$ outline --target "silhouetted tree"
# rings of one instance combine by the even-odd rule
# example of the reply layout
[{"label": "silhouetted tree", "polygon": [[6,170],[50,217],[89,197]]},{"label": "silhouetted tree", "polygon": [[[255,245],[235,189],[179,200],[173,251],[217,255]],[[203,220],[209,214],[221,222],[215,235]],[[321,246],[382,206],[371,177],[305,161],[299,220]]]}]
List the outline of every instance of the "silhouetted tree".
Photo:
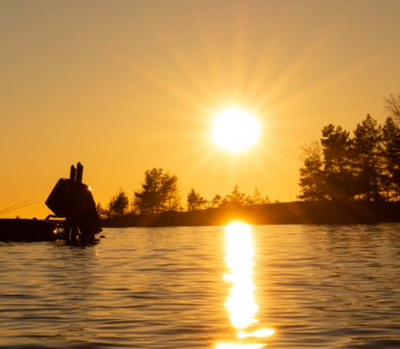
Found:
[{"label": "silhouetted tree", "polygon": [[387,118],[385,124],[382,129],[382,135],[383,169],[382,174],[383,190],[387,200],[398,200],[400,197],[400,127],[396,124],[392,118]]},{"label": "silhouetted tree", "polygon": [[208,201],[205,199],[197,192],[193,189],[192,188],[187,197],[187,203],[188,211],[199,210],[197,209],[202,209],[207,205]]},{"label": "silhouetted tree", "polygon": [[115,216],[121,216],[128,212],[129,204],[129,200],[127,195],[121,188],[118,193],[111,198],[108,205],[108,216],[112,217]]},{"label": "silhouetted tree", "polygon": [[400,94],[395,95],[391,94],[389,97],[385,98],[384,99],[384,106],[386,110],[390,113],[390,116],[396,118],[399,122],[400,120]]},{"label": "silhouetted tree", "polygon": [[222,199],[222,201],[220,205],[220,207],[236,207],[245,206],[246,204],[246,195],[243,193],[239,192],[239,189],[237,185],[236,185],[232,191],[232,192]]},{"label": "silhouetted tree", "polygon": [[245,201],[245,205],[258,205],[270,203],[268,196],[267,195],[264,199],[261,194],[257,188],[255,188],[254,191],[253,195],[250,195],[246,196]]},{"label": "silhouetted tree", "polygon": [[221,205],[222,201],[222,197],[218,194],[216,194],[213,199],[209,202],[209,208],[217,208]]},{"label": "silhouetted tree", "polygon": [[394,119],[389,117],[383,127],[369,115],[362,122],[358,124],[351,138],[348,131],[343,130],[341,126],[328,125],[322,129],[322,137],[320,141],[322,148],[322,154],[318,142],[302,149],[304,153],[304,164],[300,171],[300,181],[301,193],[298,197],[304,200],[363,200],[367,201],[390,200],[400,200],[400,126],[395,123]]},{"label": "silhouetted tree", "polygon": [[382,129],[374,119],[369,115],[367,115],[366,119],[359,123],[355,129],[352,144],[353,163],[352,167],[354,178],[354,193],[356,198],[367,201],[376,201],[380,199],[380,189],[382,180],[381,176],[382,170],[382,150],[381,146],[382,136]]},{"label": "silhouetted tree", "polygon": [[303,200],[308,201],[320,201],[328,199],[325,186],[325,178],[323,170],[323,156],[321,148],[318,142],[315,142],[310,145],[303,147],[303,154],[304,166],[300,170],[300,185],[302,193],[298,197]]},{"label": "silhouetted tree", "polygon": [[142,190],[134,193],[135,198],[134,201],[134,207],[139,213],[148,214],[154,214],[166,211],[175,210],[180,206],[179,202],[177,181],[178,181],[177,177],[164,172],[162,168],[154,168],[145,172],[145,179],[142,185]]},{"label": "silhouetted tree", "polygon": [[335,126],[331,124],[322,129],[322,133],[321,144],[323,148],[325,184],[325,191],[329,198],[333,200],[351,199],[353,196],[353,190],[352,186],[353,182],[351,166],[351,154],[350,150],[351,142],[348,131],[343,130],[341,126]]},{"label": "silhouetted tree", "polygon": [[96,206],[96,210],[98,214],[100,219],[104,219],[104,218],[108,217],[108,211],[102,207],[101,203],[98,203]]}]

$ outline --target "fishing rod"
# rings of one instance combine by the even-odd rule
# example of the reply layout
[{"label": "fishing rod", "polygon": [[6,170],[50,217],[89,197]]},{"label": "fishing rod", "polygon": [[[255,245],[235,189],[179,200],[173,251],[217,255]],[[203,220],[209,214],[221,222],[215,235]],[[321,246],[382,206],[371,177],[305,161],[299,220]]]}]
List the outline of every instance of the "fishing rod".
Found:
[{"label": "fishing rod", "polygon": [[19,203],[8,207],[1,210],[0,211],[0,215],[14,211],[31,205],[37,203],[35,202],[31,202],[30,200],[26,200]]}]

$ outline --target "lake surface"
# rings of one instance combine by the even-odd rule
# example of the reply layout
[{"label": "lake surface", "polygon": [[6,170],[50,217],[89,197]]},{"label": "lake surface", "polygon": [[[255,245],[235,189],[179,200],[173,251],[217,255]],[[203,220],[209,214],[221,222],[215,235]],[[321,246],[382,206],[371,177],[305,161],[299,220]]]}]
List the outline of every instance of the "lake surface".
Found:
[{"label": "lake surface", "polygon": [[212,227],[147,228],[104,229],[105,238],[97,245],[84,248],[66,246],[53,242],[31,243],[0,243],[0,348],[80,348],[213,348],[217,349],[298,348],[400,348],[400,224],[383,224],[371,226],[316,226],[296,225]]}]

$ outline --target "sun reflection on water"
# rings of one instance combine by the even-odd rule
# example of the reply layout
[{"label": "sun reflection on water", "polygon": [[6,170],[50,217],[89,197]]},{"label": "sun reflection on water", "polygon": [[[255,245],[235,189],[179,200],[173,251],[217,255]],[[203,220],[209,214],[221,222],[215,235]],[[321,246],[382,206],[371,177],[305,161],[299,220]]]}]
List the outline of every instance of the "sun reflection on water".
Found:
[{"label": "sun reflection on water", "polygon": [[[234,328],[239,331],[237,333],[238,341],[234,343],[218,343],[215,349],[256,349],[264,347],[267,343],[249,343],[247,338],[264,338],[272,335],[275,330],[268,328],[263,328],[250,330],[250,327],[258,323],[258,319],[255,317],[258,310],[254,295],[255,286],[252,279],[255,253],[253,246],[250,226],[243,223],[233,223],[226,226],[226,244],[225,248],[226,252],[225,260],[230,272],[224,275],[224,280],[233,284],[230,293],[225,304],[229,314],[229,318]],[[246,343],[241,343],[240,340],[246,340]]]}]

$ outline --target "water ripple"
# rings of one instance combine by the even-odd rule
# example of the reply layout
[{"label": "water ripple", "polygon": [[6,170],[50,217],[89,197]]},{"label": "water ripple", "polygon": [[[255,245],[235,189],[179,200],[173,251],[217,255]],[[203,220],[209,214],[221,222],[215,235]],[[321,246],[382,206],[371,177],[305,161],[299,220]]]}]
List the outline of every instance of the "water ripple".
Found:
[{"label": "water ripple", "polygon": [[[228,271],[224,258],[224,231],[222,227],[147,228],[105,229],[106,238],[98,245],[82,248],[61,245],[53,242],[37,243],[0,243],[0,349],[54,348],[58,349],[127,348],[215,348],[218,342],[235,340],[237,334],[231,325],[224,305],[229,295],[229,286],[222,278]],[[254,295],[258,308],[257,316],[260,326],[271,326],[277,333],[267,340],[269,348],[325,348],[329,349],[372,348],[400,348],[400,230],[400,225],[387,224],[372,226],[359,225],[353,226],[254,226],[252,232],[255,252],[253,269]]]}]

